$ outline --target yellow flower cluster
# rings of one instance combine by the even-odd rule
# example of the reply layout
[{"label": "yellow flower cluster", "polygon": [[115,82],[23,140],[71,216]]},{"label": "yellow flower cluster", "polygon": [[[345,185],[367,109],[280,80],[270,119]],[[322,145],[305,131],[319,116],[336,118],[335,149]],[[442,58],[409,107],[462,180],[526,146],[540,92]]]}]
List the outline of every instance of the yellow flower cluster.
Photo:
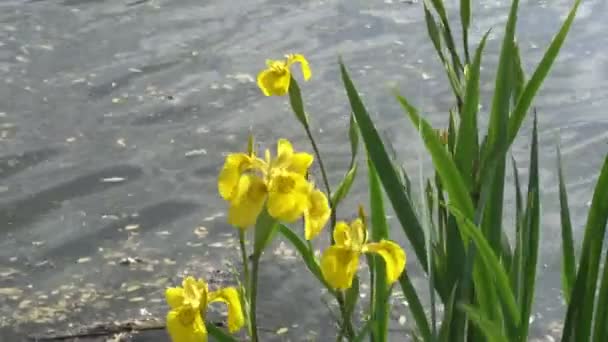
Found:
[{"label": "yellow flower cluster", "polygon": [[231,287],[218,290],[219,291],[209,292],[207,284],[201,279],[197,280],[192,277],[186,277],[183,282],[181,287],[168,288],[165,293],[166,299],[171,309],[168,313],[166,319],[166,327],[173,342],[207,342],[207,332],[204,321],[205,313],[208,304],[215,302],[222,302],[226,304],[228,308],[228,328],[231,333],[240,330],[245,322],[238,292],[236,289]]},{"label": "yellow flower cluster", "polygon": [[218,178],[218,188],[220,196],[229,202],[228,222],[233,225],[244,229],[255,224],[258,216],[266,206],[269,215],[280,221],[290,223],[304,216],[305,226],[305,236],[307,240],[313,239],[322,229],[329,218],[331,213],[328,200],[324,193],[315,188],[307,179],[308,170],[312,163],[314,158],[310,153],[295,153],[291,144],[287,139],[278,139],[276,157],[271,157],[270,151],[266,150],[264,159],[258,158],[253,151],[247,153],[237,153],[228,155]]},{"label": "yellow flower cluster", "polygon": [[347,289],[351,287],[353,278],[357,271],[359,263],[360,256],[365,253],[373,253],[382,257],[385,262],[387,281],[390,285],[397,280],[405,268],[406,260],[406,254],[400,246],[392,241],[386,240],[370,243],[367,242],[367,229],[364,216],[362,215],[349,224],[343,221],[338,222],[335,227],[333,234],[335,244],[325,250],[321,258],[321,270],[324,277],[331,286],[337,289]]}]

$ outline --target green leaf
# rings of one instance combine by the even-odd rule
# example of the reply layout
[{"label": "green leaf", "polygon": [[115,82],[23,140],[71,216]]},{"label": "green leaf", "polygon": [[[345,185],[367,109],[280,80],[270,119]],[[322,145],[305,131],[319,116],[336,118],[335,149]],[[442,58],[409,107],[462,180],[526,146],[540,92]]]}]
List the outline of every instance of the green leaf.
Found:
[{"label": "green leaf", "polygon": [[308,121],[307,116],[305,112],[302,98],[300,88],[296,80],[291,76],[289,88],[289,96],[290,104],[295,115],[298,121],[300,121],[304,127],[308,127]]},{"label": "green leaf", "polygon": [[506,311],[505,313],[512,323],[513,326],[517,326],[519,323],[520,312],[514,296],[509,284],[509,279],[504,267],[482,234],[480,229],[473,223],[459,210],[454,206],[450,204],[449,208],[456,218],[458,222],[458,226],[464,235],[471,239],[475,246],[479,257],[488,274],[493,274],[496,290],[498,295],[504,303]]},{"label": "green leaf", "polygon": [[258,217],[255,225],[254,232],[254,246],[253,257],[259,258],[265,248],[270,242],[276,231],[277,227],[277,221],[269,215],[265,205],[264,208]]},{"label": "green leaf", "polygon": [[238,340],[231,336],[226,332],[222,329],[218,327],[212,322],[206,322],[205,325],[209,335],[213,337],[215,341],[222,342],[237,342]]},{"label": "green leaf", "polygon": [[473,63],[469,70],[464,101],[458,133],[455,155],[455,161],[460,171],[467,188],[471,191],[473,186],[473,166],[478,158],[478,138],[477,117],[479,102],[479,90],[480,68],[482,59],[482,55],[489,32],[489,30],[483,37],[476,51]]},{"label": "green leaf", "polygon": [[445,148],[442,144],[434,130],[427,121],[420,117],[416,109],[408,103],[406,99],[398,95],[396,96],[404,109],[408,114],[414,126],[418,129],[427,149],[431,155],[436,172],[439,174],[443,186],[449,195],[451,203],[464,214],[467,218],[472,220],[474,215],[474,207],[464,182],[453,160]]},{"label": "green leaf", "polygon": [[499,332],[502,330],[500,325],[492,321],[487,319],[479,310],[472,307],[468,305],[459,305],[460,309],[465,312],[468,318],[480,329],[487,339],[491,342],[509,342],[509,340],[503,335]]},{"label": "green leaf", "polygon": [[523,240],[525,244],[523,252],[524,271],[523,276],[522,302],[520,303],[521,313],[521,322],[519,334],[520,338],[527,340],[529,323],[529,319],[533,303],[538,257],[538,253],[540,233],[540,198],[538,162],[538,151],[537,120],[535,114],[532,136],[532,141],[530,153],[529,179],[527,205],[525,216],[525,221],[523,227]]},{"label": "green leaf", "polygon": [[376,324],[373,320],[370,319],[365,322],[363,326],[353,340],[353,342],[362,342],[365,338],[368,335],[373,331]]},{"label": "green leaf", "polygon": [[581,1],[576,0],[574,5],[570,11],[567,17],[556,36],[555,36],[536,69],[533,73],[529,81],[527,82],[514,110],[512,111],[508,125],[508,145],[512,144],[536,94],[550,70],[552,65],[556,58],[564,42],[576,14],[577,9]]},{"label": "green leaf", "polygon": [[460,13],[462,29],[463,39],[463,46],[465,54],[465,59],[467,64],[470,63],[469,51],[468,46],[468,33],[470,25],[471,17],[471,0],[460,0]]},{"label": "green leaf", "polygon": [[608,340],[608,327],[605,322],[608,322],[608,305],[605,304],[608,303],[608,253],[606,254],[603,267],[603,275],[599,287],[599,291],[596,309],[594,317],[594,328],[593,341],[597,341],[600,342]]},{"label": "green leaf", "polygon": [[309,248],[307,243],[296,234],[288,227],[282,224],[278,224],[278,230],[284,237],[288,239],[301,256],[306,266],[313,275],[332,293],[336,292],[326,281],[323,276],[319,265],[313,251]]},{"label": "green leaf", "polygon": [[338,186],[336,190],[332,196],[331,202],[332,204],[331,208],[336,208],[339,203],[344,199],[349,192],[356,177],[357,171],[357,165],[355,164],[346,174],[343,179]]},{"label": "green leaf", "polygon": [[522,63],[521,58],[520,50],[518,45],[515,41],[513,49],[514,49],[513,68],[513,92],[512,97],[514,106],[516,104],[524,90],[526,81],[526,78]]},{"label": "green leaf", "polygon": [[415,289],[413,286],[406,270],[401,275],[399,279],[400,284],[404,295],[409,305],[408,306],[416,323],[416,326],[422,337],[423,341],[432,341],[432,336],[429,324],[422,305]]},{"label": "green leaf", "polygon": [[562,272],[563,292],[566,303],[569,303],[576,275],[576,259],[574,249],[572,226],[570,215],[567,192],[563,173],[560,148],[558,144],[557,151],[557,163],[559,183],[560,209],[561,225],[562,247],[563,256],[562,267]]},{"label": "green leaf", "polygon": [[450,326],[453,320],[453,313],[456,299],[457,289],[456,285],[452,290],[448,301],[445,305],[444,316],[439,333],[438,342],[450,342],[449,338]]},{"label": "green leaf", "polygon": [[355,309],[358,299],[359,299],[360,283],[359,277],[356,274],[352,282],[352,286],[345,291],[345,307],[346,317],[343,318],[350,320]]},{"label": "green leaf", "polygon": [[[381,258],[374,256],[373,260],[375,273],[374,280],[372,284],[374,297],[373,300],[374,306],[372,309],[372,319],[376,322],[376,326],[374,340],[379,341],[387,341],[389,318],[389,308],[387,300],[390,292],[387,284],[385,264]],[[371,236],[373,241],[380,241],[388,238],[388,233],[389,229],[387,224],[385,211],[383,203],[383,195],[380,180],[371,160],[368,157],[368,169],[369,187],[372,229],[371,230]]]},{"label": "green leaf", "polygon": [[591,323],[593,312],[600,258],[608,219],[608,173],[608,156],[606,156],[594,192],[587,220],[582,248],[582,253],[574,286],[567,312],[562,341],[588,341],[591,334]]},{"label": "green leaf", "polygon": [[428,7],[427,1],[426,0],[422,2],[425,15],[425,20],[428,34],[442,63],[445,63],[445,58],[442,51],[441,40],[439,29],[435,21],[433,16]]},{"label": "green leaf", "polygon": [[439,16],[441,20],[442,31],[446,45],[451,56],[454,69],[459,71],[463,69],[462,64],[458,56],[452,34],[446,10],[442,0],[430,0]]},{"label": "green leaf", "polygon": [[423,231],[414,211],[413,206],[385,149],[382,141],[367,111],[364,106],[346,69],[342,61],[340,61],[341,74],[348,98],[369,156],[375,167],[384,188],[403,229],[408,238],[417,257],[424,270],[427,270],[426,250]]},{"label": "green leaf", "polygon": [[351,148],[351,160],[350,164],[349,169],[353,169],[355,162],[356,156],[358,151],[359,141],[358,126],[355,119],[354,115],[351,115],[350,118],[349,133],[349,137]]}]

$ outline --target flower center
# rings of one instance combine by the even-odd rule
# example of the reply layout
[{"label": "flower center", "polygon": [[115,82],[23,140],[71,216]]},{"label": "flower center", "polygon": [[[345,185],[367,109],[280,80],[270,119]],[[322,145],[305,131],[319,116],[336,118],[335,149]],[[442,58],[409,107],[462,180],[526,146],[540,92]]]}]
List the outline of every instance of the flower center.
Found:
[{"label": "flower center", "polygon": [[189,306],[185,306],[180,309],[178,314],[178,318],[181,324],[185,326],[191,326],[194,321],[196,316],[196,312],[193,308]]},{"label": "flower center", "polygon": [[295,186],[295,181],[293,178],[286,176],[277,176],[275,180],[275,189],[279,192],[284,194],[292,192]]},{"label": "flower center", "polygon": [[266,185],[264,183],[260,181],[261,182],[253,182],[250,187],[247,193],[248,198],[249,198],[253,201],[258,201],[264,197],[266,195],[267,191]]}]

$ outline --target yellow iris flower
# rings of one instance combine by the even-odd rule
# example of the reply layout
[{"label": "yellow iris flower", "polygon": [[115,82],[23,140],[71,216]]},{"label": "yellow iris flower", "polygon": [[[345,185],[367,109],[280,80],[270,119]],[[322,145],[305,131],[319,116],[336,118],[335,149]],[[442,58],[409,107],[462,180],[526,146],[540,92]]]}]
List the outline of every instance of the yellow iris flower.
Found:
[{"label": "yellow iris flower", "polygon": [[300,54],[288,54],[284,60],[266,60],[267,68],[259,73],[257,79],[257,83],[264,95],[269,96],[275,95],[282,96],[288,92],[291,78],[291,74],[290,67],[295,63],[300,63],[301,70],[305,81],[311,78],[311,72],[309,64],[305,57]]},{"label": "yellow iris flower", "polygon": [[323,276],[330,285],[337,289],[347,289],[351,287],[353,278],[357,271],[360,257],[363,253],[374,253],[380,255],[385,262],[386,268],[387,282],[391,284],[396,281],[405,268],[406,260],[406,256],[403,250],[399,245],[392,241],[386,240],[370,243],[367,242],[367,228],[362,218],[357,218],[349,224],[343,221],[338,222],[335,227],[333,236],[336,243],[323,252],[321,259],[321,268]]},{"label": "yellow iris flower", "polygon": [[245,228],[254,225],[265,204],[270,215],[276,219],[285,222],[293,222],[303,216],[305,221],[305,235],[308,240],[312,239],[322,230],[330,215],[330,209],[328,201],[324,193],[315,189],[313,185],[306,179],[308,171],[313,162],[314,158],[311,154],[303,152],[295,152],[291,143],[285,139],[279,139],[277,145],[276,156],[272,157],[269,150],[265,150],[265,160],[260,159],[252,152],[248,154],[240,153],[228,155],[218,178],[218,189],[221,196],[231,204],[228,213],[228,222],[236,227]]},{"label": "yellow iris flower", "polygon": [[170,307],[166,320],[167,330],[173,342],[207,342],[207,331],[204,322],[205,311],[209,303],[218,302],[222,302],[228,305],[228,328],[231,333],[238,331],[245,323],[238,292],[236,289],[231,287],[209,293],[207,284],[201,279],[197,280],[192,277],[187,277],[183,280],[182,287],[168,288],[165,293],[166,299]]}]

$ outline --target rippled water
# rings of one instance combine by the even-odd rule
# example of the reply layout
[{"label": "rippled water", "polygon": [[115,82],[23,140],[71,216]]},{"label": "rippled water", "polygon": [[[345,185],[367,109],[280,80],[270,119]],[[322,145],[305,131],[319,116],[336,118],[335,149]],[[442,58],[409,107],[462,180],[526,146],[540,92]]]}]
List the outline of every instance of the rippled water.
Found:
[{"label": "rippled water", "polygon": [[[427,35],[420,4],[401,1],[155,0],[5,0],[0,3],[0,237],[0,341],[20,341],[27,334],[70,331],[95,322],[164,316],[163,289],[188,272],[222,283],[232,282],[224,264],[237,259],[233,230],[224,221],[225,205],[216,194],[215,178],[226,151],[243,150],[250,127],[263,145],[285,136],[308,148],[304,135],[289,112],[285,99],[262,97],[252,80],[266,59],[297,51],[307,55],[313,67],[313,81],[301,85],[332,180],[336,182],[350,161],[346,134],[348,108],[337,70],[337,55],[342,55],[379,126],[413,176],[418,172],[420,143],[387,89],[394,83],[437,124],[444,123],[451,96]],[[561,139],[576,236],[580,238],[592,186],[608,146],[608,118],[603,110],[608,104],[607,6],[604,0],[585,0],[564,49],[538,99],[541,152],[541,180],[544,197],[542,243],[534,333],[543,337],[563,312],[559,295],[559,227],[554,145]],[[261,277],[261,324],[267,332],[264,340],[330,340],[333,330],[318,288],[288,249],[277,243],[273,253],[267,253]],[[524,1],[520,13],[519,38],[527,71],[531,71],[573,1]],[[487,28],[494,27],[485,58],[482,88],[489,95],[502,25],[506,19],[508,1],[479,1],[471,41],[476,43]],[[525,178],[530,127],[528,119],[512,151]],[[358,200],[364,200],[365,184],[361,180],[339,216],[350,217]],[[141,341],[166,340],[162,331],[139,336]],[[415,277],[421,275],[412,254],[408,266]],[[395,239],[404,241],[400,228],[394,222]],[[406,329],[395,322],[393,333],[400,336]],[[278,338],[273,332],[285,326],[288,332]],[[395,310],[395,321],[405,311],[399,304]],[[513,205],[511,193],[507,193],[507,205]],[[447,1],[453,10],[457,1]]]}]

